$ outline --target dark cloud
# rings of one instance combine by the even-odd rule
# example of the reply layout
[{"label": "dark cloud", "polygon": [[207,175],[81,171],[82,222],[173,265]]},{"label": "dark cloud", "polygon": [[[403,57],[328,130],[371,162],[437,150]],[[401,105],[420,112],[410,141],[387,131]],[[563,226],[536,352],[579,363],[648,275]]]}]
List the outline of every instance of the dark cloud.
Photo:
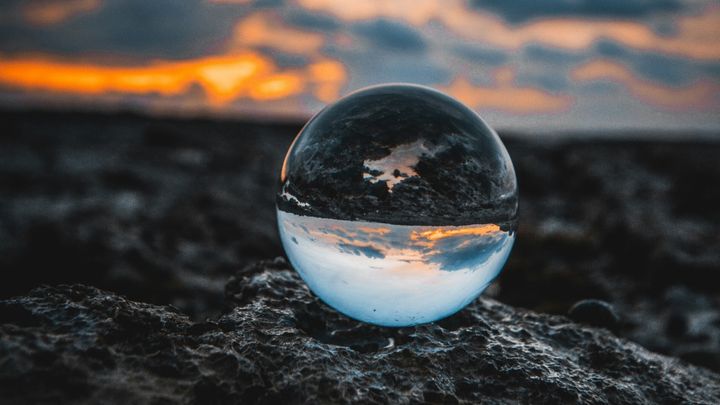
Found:
[{"label": "dark cloud", "polygon": [[526,87],[531,87],[538,88],[552,92],[559,92],[567,90],[571,87],[569,76],[569,70],[580,63],[592,57],[587,51],[579,52],[574,52],[570,51],[537,44],[529,44],[524,47],[520,54],[516,79],[517,86]]},{"label": "dark cloud", "polygon": [[678,28],[671,16],[667,18],[652,22],[650,26],[655,34],[661,37],[669,38],[678,34]]},{"label": "dark cloud", "polygon": [[[183,58],[216,53],[224,44],[237,20],[251,10],[249,8],[196,1],[154,0],[105,0],[98,9],[55,25],[43,26],[33,26],[20,19],[0,22],[0,50],[7,52],[46,52],[62,54],[81,54],[85,53],[108,54],[120,54],[158,58]],[[17,14],[17,5],[11,3],[0,6],[0,10]]]},{"label": "dark cloud", "polygon": [[436,58],[425,58],[419,59],[415,53],[398,52],[391,49],[383,48],[379,49],[372,46],[362,46],[342,47],[335,45],[325,47],[325,54],[329,57],[342,60],[350,70],[350,77],[358,79],[358,83],[351,83],[351,87],[356,88],[373,84],[393,82],[405,82],[430,85],[449,81],[453,77],[452,72],[446,64]]},{"label": "dark cloud", "polygon": [[517,76],[516,81],[517,85],[521,87],[531,87],[538,88],[552,92],[560,92],[570,88],[571,84],[567,74],[556,72],[542,72],[538,73],[530,72],[526,73],[521,71]]},{"label": "dark cloud", "polygon": [[601,40],[590,49],[579,52],[574,52],[557,49],[537,44],[526,45],[522,52],[516,80],[518,85],[537,87],[554,92],[568,90],[572,85],[568,77],[568,71],[579,64],[598,58],[614,60],[627,66],[639,77],[662,85],[673,86],[682,86],[687,85],[700,78],[718,79],[716,63],[705,63],[684,58],[650,51],[640,51],[611,40]]},{"label": "dark cloud", "polygon": [[311,59],[307,56],[299,54],[291,54],[267,47],[261,47],[263,46],[255,48],[264,55],[270,56],[277,65],[278,67],[285,68],[301,68],[307,66]]},{"label": "dark cloud", "polygon": [[672,85],[684,85],[689,83],[698,73],[694,66],[687,60],[675,57],[653,53],[643,53],[638,55],[632,63],[632,68],[644,77],[657,82]]},{"label": "dark cloud", "polygon": [[[284,0],[255,0],[251,2],[253,7],[258,8],[276,8],[284,5],[287,2]],[[246,5],[241,5],[244,6]]]},{"label": "dark cloud", "polygon": [[612,58],[626,58],[630,56],[634,52],[620,44],[614,41],[601,40],[595,44],[595,51],[598,56]]},{"label": "dark cloud", "polygon": [[450,238],[440,241],[434,251],[429,256],[429,261],[440,265],[441,270],[446,271],[453,271],[467,269],[478,268],[490,259],[492,255],[502,250],[502,248],[507,242],[508,235],[504,233],[498,235],[477,237],[478,236],[456,237]]},{"label": "dark cloud", "polygon": [[385,257],[384,253],[377,249],[371,246],[363,246],[346,243],[339,243],[338,246],[340,249],[342,251],[353,254],[358,256],[363,255],[369,258],[374,258],[381,259]]},{"label": "dark cloud", "polygon": [[421,34],[410,26],[398,22],[385,19],[378,19],[376,20],[354,24],[353,30],[356,34],[370,41],[377,46],[396,50],[411,51],[420,51],[426,49],[426,44]]},{"label": "dark cloud", "polygon": [[524,47],[522,53],[523,57],[534,63],[563,64],[567,64],[576,63],[586,58],[587,56],[586,52],[579,53],[537,44],[529,44]]},{"label": "dark cloud", "polygon": [[684,58],[652,52],[640,51],[624,46],[615,42],[606,40],[598,42],[595,46],[595,54],[601,57],[617,60],[626,64],[637,74],[642,78],[666,85],[679,86],[685,85],[709,73],[701,63]]},{"label": "dark cloud", "polygon": [[286,14],[285,19],[287,23],[301,29],[324,32],[336,32],[342,25],[333,17],[317,13],[313,13],[300,9],[293,9]]},{"label": "dark cloud", "polygon": [[716,81],[720,81],[720,62],[708,62],[710,63],[706,63],[702,64],[702,70]]},{"label": "dark cloud", "polygon": [[509,58],[507,52],[499,49],[485,47],[481,45],[468,43],[457,46],[454,50],[457,55],[471,62],[492,66],[499,66],[505,64]]},{"label": "dark cloud", "polygon": [[505,0],[471,0],[470,4],[477,9],[484,9],[498,14],[503,17],[507,22],[520,23],[536,18],[566,16],[595,17],[622,18],[638,18],[657,13],[676,12],[683,9],[683,2],[679,0],[515,0],[511,1]]}]

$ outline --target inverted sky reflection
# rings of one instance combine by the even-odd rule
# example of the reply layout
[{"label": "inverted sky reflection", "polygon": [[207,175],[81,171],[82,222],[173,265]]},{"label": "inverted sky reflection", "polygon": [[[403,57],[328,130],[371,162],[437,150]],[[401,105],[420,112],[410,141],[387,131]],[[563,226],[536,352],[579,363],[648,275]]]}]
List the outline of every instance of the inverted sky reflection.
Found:
[{"label": "inverted sky reflection", "polygon": [[514,241],[514,235],[493,224],[458,226],[410,226],[316,218],[278,211],[279,230],[285,249],[293,265],[314,292],[328,304],[351,317],[378,324],[390,326],[424,323],[447,316],[461,309],[480,294],[502,269]]}]

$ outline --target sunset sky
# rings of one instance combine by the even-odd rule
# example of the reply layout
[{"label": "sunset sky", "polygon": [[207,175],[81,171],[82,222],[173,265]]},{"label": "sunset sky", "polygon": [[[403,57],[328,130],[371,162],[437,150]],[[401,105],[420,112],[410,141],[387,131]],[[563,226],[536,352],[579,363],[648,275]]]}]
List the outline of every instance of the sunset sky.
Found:
[{"label": "sunset sky", "polygon": [[385,82],[411,82],[441,89],[473,107],[495,127],[544,131],[555,129],[690,129],[720,131],[720,0],[529,0],[447,1],[237,0],[4,0],[0,5],[0,106],[17,108],[36,107],[135,110],[161,114],[283,117],[304,118],[341,96],[362,87]]}]

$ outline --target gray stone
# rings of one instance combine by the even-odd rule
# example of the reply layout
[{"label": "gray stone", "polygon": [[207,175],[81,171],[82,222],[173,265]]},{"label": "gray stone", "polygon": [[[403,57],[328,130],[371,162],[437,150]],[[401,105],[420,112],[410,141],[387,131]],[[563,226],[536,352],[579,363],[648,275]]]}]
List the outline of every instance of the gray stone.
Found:
[{"label": "gray stone", "polygon": [[356,322],[333,311],[315,298],[282,259],[252,264],[234,276],[226,287],[226,309],[218,319],[195,323],[172,307],[140,303],[91,287],[75,285],[36,288],[27,296],[0,301],[0,402],[19,403],[277,403],[535,403],[587,403],[591,404],[686,403],[720,403],[720,376],[677,359],[656,354],[603,330],[575,324],[565,317],[544,315],[513,308],[484,297],[454,316],[434,324],[399,329],[381,328]]}]

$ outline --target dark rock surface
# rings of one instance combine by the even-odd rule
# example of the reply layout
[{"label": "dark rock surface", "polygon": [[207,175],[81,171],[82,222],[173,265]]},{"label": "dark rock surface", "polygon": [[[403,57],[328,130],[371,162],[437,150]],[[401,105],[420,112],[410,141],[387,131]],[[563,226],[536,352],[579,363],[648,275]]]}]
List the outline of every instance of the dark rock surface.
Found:
[{"label": "dark rock surface", "polygon": [[156,120],[133,116],[24,114],[0,113],[0,269],[13,277],[0,285],[0,298],[21,294],[42,283],[83,283],[123,293],[136,300],[173,305],[192,315],[215,313],[222,304],[222,293],[227,277],[240,267],[254,260],[274,257],[281,254],[275,222],[274,194],[282,156],[298,126],[262,125],[185,120]]},{"label": "dark rock surface", "polygon": [[455,316],[434,324],[402,329],[376,328],[347,319],[317,301],[282,259],[250,265],[230,280],[226,290],[226,310],[217,320],[195,323],[173,308],[140,303],[90,287],[80,285],[36,288],[27,296],[0,302],[0,402],[14,403],[250,403],[481,403],[589,403],[598,404],[679,403],[712,404],[720,402],[720,379],[717,374],[647,350],[604,331],[572,323],[566,318],[518,310],[484,297]]},{"label": "dark rock surface", "polygon": [[[617,311],[621,319],[619,334],[637,342],[654,351],[677,356],[720,372],[720,210],[720,188],[714,185],[720,183],[720,142],[701,141],[683,142],[681,134],[673,141],[586,140],[568,139],[555,142],[506,142],[517,171],[521,197],[520,225],[517,244],[499,281],[500,289],[497,298],[503,302],[543,312],[563,314],[579,299],[598,299],[609,302]],[[681,333],[674,326],[679,318],[688,325]]]}]

